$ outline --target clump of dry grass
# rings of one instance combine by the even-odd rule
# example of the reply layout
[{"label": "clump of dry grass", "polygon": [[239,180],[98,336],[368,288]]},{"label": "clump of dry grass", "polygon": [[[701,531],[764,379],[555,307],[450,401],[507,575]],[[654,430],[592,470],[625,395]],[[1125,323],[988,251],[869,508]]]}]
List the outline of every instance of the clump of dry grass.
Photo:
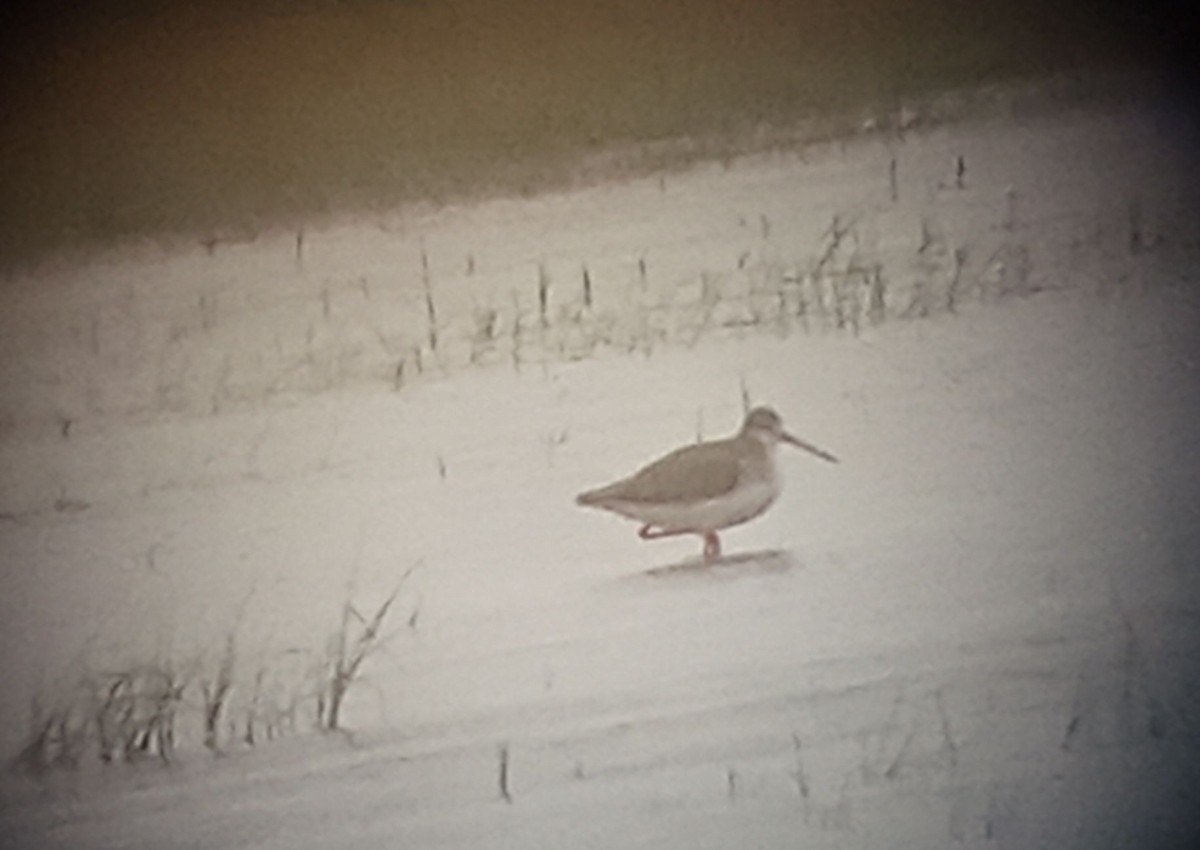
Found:
[{"label": "clump of dry grass", "polygon": [[[76,663],[74,671],[46,670],[46,681],[58,683],[34,695],[24,741],[8,759],[9,768],[37,779],[58,771],[76,771],[88,763],[108,765],[153,759],[164,764],[172,762],[184,738],[218,756],[232,746],[252,746],[302,731],[343,732],[346,699],[363,677],[371,658],[388,650],[400,630],[384,630],[390,618],[404,603],[400,598],[417,566],[407,569],[374,608],[359,609],[350,586],[338,610],[338,620],[322,644],[277,649],[248,645],[243,628],[255,615],[249,593],[238,606],[228,631],[211,645],[189,653],[123,653],[123,659],[99,663],[93,658]],[[415,630],[421,608],[414,602],[409,608],[403,629]]]}]

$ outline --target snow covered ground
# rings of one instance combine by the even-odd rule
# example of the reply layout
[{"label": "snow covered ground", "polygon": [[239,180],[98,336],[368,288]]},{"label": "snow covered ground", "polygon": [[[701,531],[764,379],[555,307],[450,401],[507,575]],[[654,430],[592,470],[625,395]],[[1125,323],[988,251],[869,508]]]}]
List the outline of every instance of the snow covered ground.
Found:
[{"label": "snow covered ground", "polygon": [[[243,657],[322,647],[349,592],[367,608],[418,562],[402,601],[417,617],[370,666],[346,707],[355,739],[298,737],[217,758],[183,745],[175,765],[90,767],[41,787],[9,778],[0,801],[0,844],[17,847],[1185,847],[1200,840],[1200,575],[1199,205],[1188,129],[1163,107],[1109,103],[855,140],[563,195],[423,212],[192,250],[147,248],[16,279],[0,328],[4,434],[0,449],[0,601],[6,750],[18,745],[31,696],[52,694],[74,672],[148,654],[186,659],[224,637],[244,599]],[[698,540],[638,541],[631,523],[574,507],[573,493],[624,474],[675,445],[735,429],[743,392],[780,410],[792,431],[840,456],[838,467],[780,450],[789,488],[765,518],[725,536],[726,562],[700,569]],[[501,752],[506,753],[509,801],[498,785]]]}]

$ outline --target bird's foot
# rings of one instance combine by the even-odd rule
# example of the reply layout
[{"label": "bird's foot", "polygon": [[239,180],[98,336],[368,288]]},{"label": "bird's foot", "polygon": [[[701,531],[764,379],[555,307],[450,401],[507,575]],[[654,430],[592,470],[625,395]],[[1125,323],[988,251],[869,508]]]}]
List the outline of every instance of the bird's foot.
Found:
[{"label": "bird's foot", "polygon": [[689,533],[685,531],[658,529],[654,528],[649,524],[645,524],[639,529],[638,534],[641,539],[656,539],[666,537],[676,536]]},{"label": "bird's foot", "polygon": [[645,523],[638,531],[638,536],[643,539],[653,539],[662,536],[662,532],[652,529],[651,525]]}]

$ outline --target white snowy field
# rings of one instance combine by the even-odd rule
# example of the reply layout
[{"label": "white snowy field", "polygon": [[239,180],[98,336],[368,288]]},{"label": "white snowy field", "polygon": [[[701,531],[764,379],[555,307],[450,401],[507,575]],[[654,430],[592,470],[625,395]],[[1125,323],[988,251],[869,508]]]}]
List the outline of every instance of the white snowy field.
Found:
[{"label": "white snowy field", "polygon": [[[1163,104],[1100,103],[857,140],[550,197],[424,212],[204,248],[146,249],[43,270],[15,281],[0,327],[3,440],[0,444],[0,623],[5,751],[21,743],[31,698],[51,702],[81,674],[151,657],[184,665],[223,640],[245,600],[239,656],[248,669],[295,648],[319,654],[349,593],[367,610],[415,563],[388,652],[371,657],[345,708],[355,738],[299,736],[213,758],[196,746],[196,708],[185,700],[175,763],[83,767],[40,784],[9,776],[0,799],[2,847],[1190,847],[1200,841],[1200,342],[1200,213],[1187,127]],[[724,536],[727,560],[702,570],[697,539],[639,542],[632,524],[574,506],[574,493],[619,476],[676,445],[736,428],[743,392],[778,409],[792,431],[841,457],[837,467],[780,449],[788,489],[766,517]],[[499,786],[500,751],[508,753],[507,801]]]}]

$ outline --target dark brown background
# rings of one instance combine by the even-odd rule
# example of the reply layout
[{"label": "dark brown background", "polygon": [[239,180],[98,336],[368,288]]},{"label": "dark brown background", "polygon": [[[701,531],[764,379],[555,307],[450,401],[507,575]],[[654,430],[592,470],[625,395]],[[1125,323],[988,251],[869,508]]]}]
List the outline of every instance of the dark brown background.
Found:
[{"label": "dark brown background", "polygon": [[532,191],[569,180],[581,156],[619,144],[674,138],[735,137],[757,126],[779,127],[816,112],[892,104],[930,90],[1161,60],[1172,43],[1186,43],[1170,8],[1049,3],[1036,0],[866,0],[841,4],[816,0],[277,0],[112,1],[108,2],[21,4],[7,7],[0,107],[0,259],[7,265],[58,249],[146,234],[203,233],[215,227],[248,228],[334,211],[379,208],[417,197],[439,201],[485,192]]}]

